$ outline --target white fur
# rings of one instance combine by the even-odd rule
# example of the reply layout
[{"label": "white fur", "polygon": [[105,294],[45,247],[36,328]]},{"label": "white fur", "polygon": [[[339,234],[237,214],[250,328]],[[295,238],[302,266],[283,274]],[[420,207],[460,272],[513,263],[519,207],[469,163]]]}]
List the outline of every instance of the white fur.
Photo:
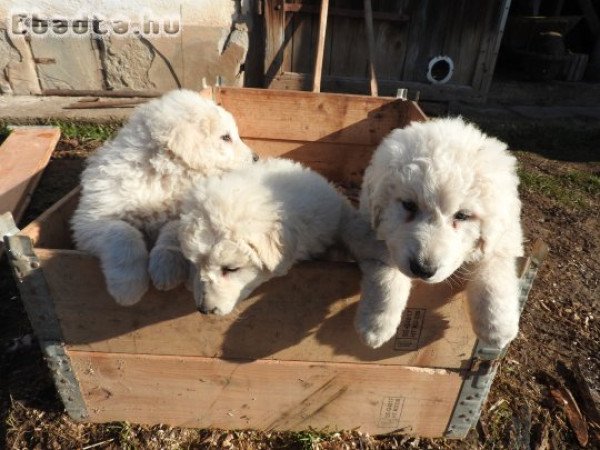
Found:
[{"label": "white fur", "polygon": [[[82,197],[72,220],[75,241],[78,249],[89,252],[100,259],[109,292],[119,304],[130,305],[138,302],[149,287],[149,274],[158,289],[169,289],[188,277],[183,267],[187,264],[169,234],[171,226],[165,226],[168,222],[178,218],[183,194],[195,180],[211,175],[216,175],[252,163],[253,153],[240,139],[235,122],[230,113],[194,92],[186,90],[176,90],[139,107],[114,139],[104,144],[88,161],[88,165],[82,176]],[[145,240],[158,242],[149,256]]]},{"label": "white fur", "polygon": [[223,315],[228,313],[255,288],[270,278],[284,275],[297,261],[309,259],[323,253],[339,236],[341,227],[349,217],[358,215],[343,196],[321,176],[293,161],[282,159],[270,159],[255,164],[251,167],[229,173],[218,179],[212,178],[197,184],[184,204],[179,237],[183,253],[198,269],[193,285],[195,302],[201,312]]},{"label": "white fur", "polygon": [[[374,348],[380,346],[394,335],[407,299],[412,278],[422,278],[429,283],[441,282],[453,276],[466,279],[471,319],[476,335],[490,346],[503,347],[517,335],[519,316],[516,258],[523,254],[516,159],[507,152],[505,144],[482,133],[476,128],[459,118],[432,120],[392,131],[377,149],[365,174],[361,194],[360,212],[368,217],[379,239],[385,241],[391,263],[367,267],[364,276],[372,280],[364,282],[363,298],[357,315],[356,326],[366,343]],[[471,217],[465,221],[454,215],[460,211]],[[412,205],[406,202],[414,202],[417,211],[411,213]]]}]

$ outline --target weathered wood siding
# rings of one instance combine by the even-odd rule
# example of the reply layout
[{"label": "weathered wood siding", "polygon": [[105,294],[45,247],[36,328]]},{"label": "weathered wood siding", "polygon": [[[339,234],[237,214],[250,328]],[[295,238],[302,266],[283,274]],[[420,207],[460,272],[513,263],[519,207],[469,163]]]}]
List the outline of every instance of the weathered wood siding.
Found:
[{"label": "weathered wood siding", "polygon": [[[492,0],[481,2],[465,0],[373,0],[375,41],[376,45],[376,71],[383,95],[393,95],[398,87],[418,88],[426,97],[437,99],[459,95],[482,99],[487,92],[495,64],[497,50],[510,0]],[[312,78],[314,49],[318,31],[318,16],[315,12],[320,0],[287,0],[285,7],[282,0],[267,0],[265,14],[267,29],[266,84],[273,87],[308,90]],[[363,16],[363,0],[331,0],[323,72],[325,90],[368,93],[367,43]],[[429,61],[437,55],[448,55],[454,62],[454,73],[448,84],[432,86],[426,76]],[[358,17],[339,14],[353,9]],[[301,9],[291,6],[301,4],[305,6]]]}]

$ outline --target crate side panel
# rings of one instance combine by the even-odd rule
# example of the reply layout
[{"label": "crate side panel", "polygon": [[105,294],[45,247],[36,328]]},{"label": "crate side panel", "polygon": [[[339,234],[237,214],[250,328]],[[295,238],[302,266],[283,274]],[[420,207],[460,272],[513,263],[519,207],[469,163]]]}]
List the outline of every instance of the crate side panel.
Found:
[{"label": "crate side panel", "polygon": [[319,429],[352,429],[358,427],[368,433],[384,433],[400,429],[423,436],[438,437],[444,433],[461,384],[461,376],[453,371],[358,364],[315,364],[299,362],[259,361],[243,363],[207,358],[176,357],[94,353],[71,351],[70,356],[80,382],[91,420],[98,422],[122,420],[147,424],[166,423],[175,426],[232,429],[284,430]]},{"label": "crate side panel", "polygon": [[73,245],[71,237],[71,231],[70,220],[77,206],[80,195],[81,187],[77,187],[62,198],[22,230],[20,234],[28,236],[36,247],[51,249],[71,249]]},{"label": "crate side panel", "polygon": [[465,367],[474,347],[475,337],[470,327],[464,325],[467,312],[462,293],[453,294],[446,285],[417,285],[409,302],[407,313],[396,338],[377,350],[370,349],[361,343],[352,325],[359,296],[360,273],[356,265],[348,263],[313,262],[297,265],[284,277],[274,279],[264,285],[249,299],[241,303],[234,314],[224,317],[197,314],[190,292],[182,288],[167,292],[150,291],[139,304],[126,308],[118,306],[108,294],[96,259],[77,251],[53,251],[38,249],[38,254],[51,292],[66,344],[70,349],[105,352],[180,355],[245,359],[273,359],[307,361],[372,362],[389,365],[456,368]]},{"label": "crate side panel", "polygon": [[355,185],[359,190],[364,170],[368,165],[376,146],[341,144],[326,142],[314,142],[251,138],[244,138],[245,142],[262,157],[282,157],[298,161],[309,167],[332,181],[348,185]]},{"label": "crate side panel", "polygon": [[[304,92],[263,90],[259,89],[230,89],[222,88],[217,91],[215,100],[235,116],[242,138],[250,138],[345,143],[359,145],[378,145],[385,136],[393,129],[406,126],[413,120],[425,120],[425,116],[413,102],[389,98],[378,98],[339,94],[319,94]],[[335,164],[333,157],[330,163]],[[324,158],[329,158],[325,153]]]}]

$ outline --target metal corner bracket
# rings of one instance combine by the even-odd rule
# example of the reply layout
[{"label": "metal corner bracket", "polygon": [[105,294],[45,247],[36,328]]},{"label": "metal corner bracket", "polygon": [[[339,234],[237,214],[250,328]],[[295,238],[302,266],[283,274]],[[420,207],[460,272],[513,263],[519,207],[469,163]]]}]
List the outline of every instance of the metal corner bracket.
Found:
[{"label": "metal corner bracket", "polygon": [[35,253],[31,239],[27,236],[19,235],[19,231],[10,212],[0,215],[0,233],[7,251],[7,255],[20,291],[22,300],[57,389],[67,413],[75,420],[85,420],[88,416],[87,409],[81,393],[79,384],[72,369],[72,364],[64,346],[60,325],[55,313],[52,298],[38,258]]}]

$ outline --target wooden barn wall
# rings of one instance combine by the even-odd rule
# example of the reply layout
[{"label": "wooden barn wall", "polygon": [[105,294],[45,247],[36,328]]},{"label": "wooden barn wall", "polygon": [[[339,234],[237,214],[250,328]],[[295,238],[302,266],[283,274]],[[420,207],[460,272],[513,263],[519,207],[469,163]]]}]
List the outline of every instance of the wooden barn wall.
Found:
[{"label": "wooden barn wall", "polygon": [[[510,0],[373,0],[377,78],[385,87],[401,81],[429,85],[426,75],[429,59],[439,55],[446,55],[453,59],[455,67],[453,76],[446,86],[477,91],[474,96],[486,89],[484,83],[487,76],[491,77],[495,61],[496,43],[501,36],[503,11],[507,8]],[[275,78],[286,78],[295,74],[312,74],[315,49],[318,31],[318,13],[282,12],[281,0],[267,0],[266,5],[277,10],[267,12],[267,40],[273,50],[280,44],[279,62],[271,60],[271,73],[267,72],[267,86]],[[330,14],[334,9],[354,9],[362,13],[364,0],[330,0],[330,13],[328,24],[323,73],[324,79],[347,79],[364,80],[364,88],[368,89],[367,48],[364,21],[363,17],[346,17]],[[310,89],[311,77],[291,77],[297,80],[298,89]],[[318,10],[319,0],[302,0],[303,5],[314,5]],[[388,18],[383,19],[376,13],[388,13]],[[294,87],[293,83],[278,87]],[[400,20],[403,14],[408,20]]]}]

